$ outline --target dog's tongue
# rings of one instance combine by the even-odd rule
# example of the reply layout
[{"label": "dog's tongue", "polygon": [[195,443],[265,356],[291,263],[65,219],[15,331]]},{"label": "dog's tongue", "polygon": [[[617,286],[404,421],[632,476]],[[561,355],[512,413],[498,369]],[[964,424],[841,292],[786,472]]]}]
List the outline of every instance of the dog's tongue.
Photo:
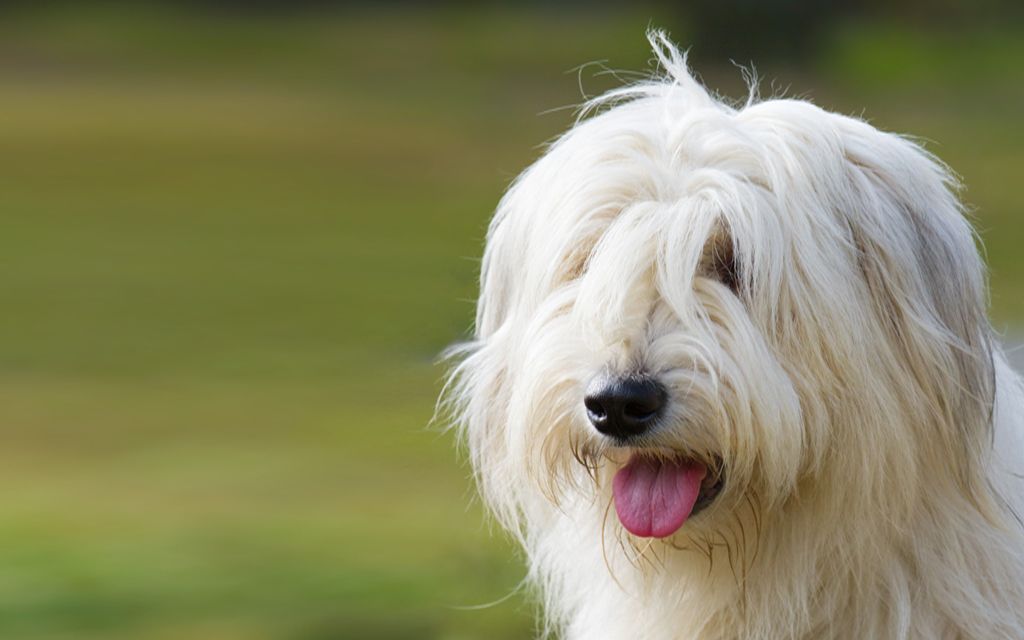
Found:
[{"label": "dog's tongue", "polygon": [[702,481],[707,472],[705,465],[692,461],[665,461],[635,455],[614,477],[613,484],[614,503],[621,523],[632,534],[643,537],[665,537],[671,535],[682,526],[691,513],[697,499]]}]

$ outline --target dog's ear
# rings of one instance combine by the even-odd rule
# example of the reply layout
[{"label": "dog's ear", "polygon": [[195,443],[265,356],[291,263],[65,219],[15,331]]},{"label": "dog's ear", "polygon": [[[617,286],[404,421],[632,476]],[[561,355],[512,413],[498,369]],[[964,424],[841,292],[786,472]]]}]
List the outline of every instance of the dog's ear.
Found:
[{"label": "dog's ear", "polygon": [[514,185],[503,198],[489,226],[480,277],[480,287],[473,340],[453,347],[446,353],[450,368],[446,385],[442,395],[442,406],[466,447],[478,486],[485,503],[505,528],[515,534],[519,529],[519,510],[512,466],[515,461],[508,453],[508,415],[510,398],[508,330],[503,330],[519,293],[520,283],[514,272],[516,261],[522,264],[525,240],[514,237],[518,230],[509,222],[516,190]]},{"label": "dog's ear", "polygon": [[985,285],[984,270],[975,245],[972,231],[951,188],[954,183],[947,172],[914,144],[892,136],[887,136],[900,153],[898,158],[879,158],[878,154],[858,155],[855,148],[848,151],[862,204],[855,223],[850,224],[852,238],[858,250],[861,270],[872,291],[880,293],[892,312],[907,303],[913,307],[907,310],[922,316],[917,320],[935,321],[940,328],[965,345],[975,345],[985,330]]},{"label": "dog's ear", "polygon": [[[957,196],[957,180],[943,164],[912,141],[878,131],[861,122],[843,119],[841,125],[852,207],[857,210],[844,212],[862,275],[880,325],[887,331],[903,369],[904,380],[915,384],[933,415],[929,418],[951,449],[966,450],[969,455],[956,457],[980,465],[990,439],[994,388],[994,371],[991,336],[986,314],[985,273],[973,232]],[[979,477],[977,470],[961,469],[966,485],[974,485]]]},{"label": "dog's ear", "polygon": [[897,325],[910,323],[943,337],[964,352],[987,350],[989,331],[986,316],[985,271],[975,243],[975,236],[956,194],[958,185],[952,173],[939,161],[913,142],[891,134],[882,133],[863,125],[845,140],[845,151],[859,208],[849,222],[851,237],[858,251],[859,266],[866,281],[887,314]]}]

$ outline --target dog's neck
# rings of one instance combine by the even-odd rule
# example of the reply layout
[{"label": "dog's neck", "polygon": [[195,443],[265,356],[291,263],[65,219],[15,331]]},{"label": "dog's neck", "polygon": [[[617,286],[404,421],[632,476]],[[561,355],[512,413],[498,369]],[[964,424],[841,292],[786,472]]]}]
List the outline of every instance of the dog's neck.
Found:
[{"label": "dog's neck", "polygon": [[[753,500],[746,509],[737,509],[733,527],[714,536],[678,536],[660,541],[641,541],[611,532],[608,523],[589,522],[597,531],[585,532],[573,524],[574,508],[549,514],[541,535],[527,538],[534,574],[546,596],[552,626],[567,638],[642,637],[654,640],[752,638],[934,638],[1009,637],[1006,632],[1023,622],[1016,606],[991,606],[993,597],[1024,602],[1024,570],[1013,546],[1020,543],[1011,526],[995,526],[966,498],[961,505],[935,505],[924,495],[910,521],[900,523],[843,513],[828,492],[806,488],[798,499],[772,515],[755,512]],[[993,580],[1014,592],[991,593]],[[593,512],[592,505],[580,506],[580,522]],[[576,552],[564,553],[575,544]]]}]

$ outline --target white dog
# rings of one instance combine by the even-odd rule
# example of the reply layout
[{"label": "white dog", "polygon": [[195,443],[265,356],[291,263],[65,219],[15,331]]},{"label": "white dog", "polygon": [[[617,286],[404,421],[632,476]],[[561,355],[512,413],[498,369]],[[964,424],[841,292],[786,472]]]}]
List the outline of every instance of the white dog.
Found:
[{"label": "white dog", "polygon": [[987,278],[949,170],[914,142],[797,100],[754,101],[735,109],[710,95],[688,72],[685,60],[661,34],[651,36],[666,77],[613,92],[588,105],[599,113],[576,124],[510,186],[491,224],[483,264],[475,341],[461,348],[447,395],[466,440],[484,500],[525,549],[531,581],[542,596],[546,631],[567,639],[1024,638],[1024,536],[1019,518],[1023,393],[993,337],[985,315]]}]

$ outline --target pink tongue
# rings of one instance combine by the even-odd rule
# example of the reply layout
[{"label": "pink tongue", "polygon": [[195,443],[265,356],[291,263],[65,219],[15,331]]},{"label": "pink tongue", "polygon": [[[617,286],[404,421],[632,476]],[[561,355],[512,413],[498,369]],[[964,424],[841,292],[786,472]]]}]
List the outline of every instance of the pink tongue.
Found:
[{"label": "pink tongue", "polygon": [[627,465],[617,472],[613,481],[613,491],[616,510],[621,523],[632,534],[643,537],[665,537],[671,535],[682,526],[692,512],[699,493],[701,482],[706,474],[706,466],[694,461],[679,462],[663,461],[635,455]]}]

